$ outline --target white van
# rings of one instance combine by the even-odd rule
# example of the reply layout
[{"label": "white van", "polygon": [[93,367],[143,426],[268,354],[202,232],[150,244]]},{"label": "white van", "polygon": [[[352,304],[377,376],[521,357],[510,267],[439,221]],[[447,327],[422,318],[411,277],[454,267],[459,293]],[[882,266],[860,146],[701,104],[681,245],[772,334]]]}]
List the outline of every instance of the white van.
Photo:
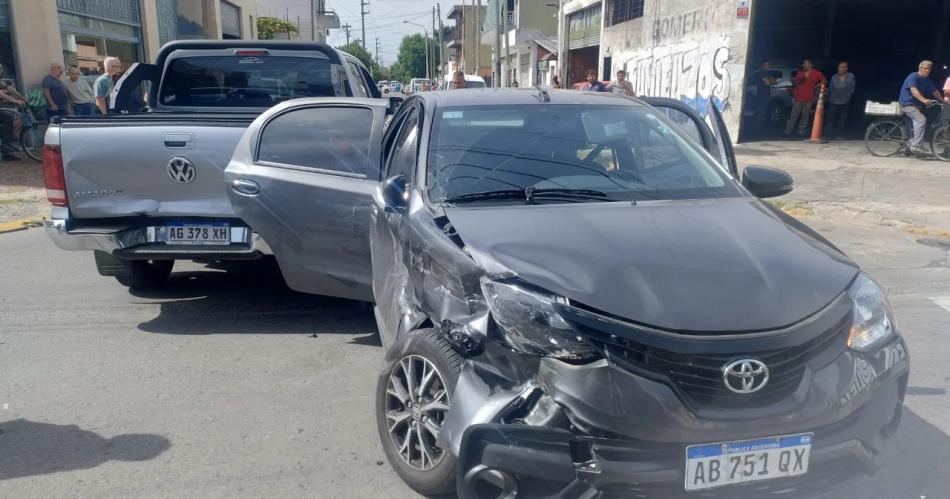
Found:
[{"label": "white van", "polygon": [[[486,83],[482,77],[475,75],[465,75],[466,84],[466,88],[486,88]],[[441,82],[437,90],[448,90],[453,89],[452,82],[453,78],[452,75],[446,75],[442,82]]]}]

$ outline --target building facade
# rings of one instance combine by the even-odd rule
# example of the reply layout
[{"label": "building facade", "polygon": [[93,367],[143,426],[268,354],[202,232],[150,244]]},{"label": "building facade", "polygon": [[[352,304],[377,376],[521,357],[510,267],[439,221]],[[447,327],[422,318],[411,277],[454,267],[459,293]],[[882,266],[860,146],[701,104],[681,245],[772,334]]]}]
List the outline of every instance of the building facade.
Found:
[{"label": "building facade", "polygon": [[513,86],[516,81],[521,87],[548,84],[553,73],[550,68],[556,57],[552,51],[557,47],[558,11],[558,4],[549,2],[532,0],[491,0],[488,4],[485,22],[483,26],[483,43],[492,47],[493,59],[496,65],[495,72],[500,74],[500,87]]},{"label": "building facade", "polygon": [[83,74],[98,74],[102,68],[101,61],[110,56],[118,57],[127,64],[154,60],[162,44],[179,39],[256,39],[256,0],[0,0],[0,61],[6,69],[5,78],[12,79],[22,91],[37,86],[54,62],[78,66]]},{"label": "building facade", "polygon": [[486,6],[477,5],[471,1],[472,5],[456,5],[451,8],[447,17],[455,23],[453,40],[447,41],[445,47],[447,53],[451,55],[451,63],[447,68],[451,70],[443,73],[449,75],[456,70],[469,74],[478,75],[489,81],[492,74],[492,49],[491,45],[484,44],[481,39],[481,26],[487,10]]},{"label": "building facade", "polygon": [[340,29],[340,19],[334,11],[329,10],[325,0],[257,0],[257,14],[261,17],[275,17],[293,23],[298,29],[298,33],[292,34],[291,39],[325,42],[327,38],[329,29]]}]

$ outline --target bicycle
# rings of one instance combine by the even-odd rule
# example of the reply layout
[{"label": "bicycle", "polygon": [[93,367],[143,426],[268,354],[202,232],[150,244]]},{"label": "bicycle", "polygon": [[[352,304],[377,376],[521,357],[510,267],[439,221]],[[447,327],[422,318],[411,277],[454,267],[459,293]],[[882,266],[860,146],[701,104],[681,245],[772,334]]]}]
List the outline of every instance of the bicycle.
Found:
[{"label": "bicycle", "polygon": [[[865,145],[869,153],[878,157],[889,157],[901,153],[908,155],[912,154],[910,139],[912,135],[912,126],[908,124],[908,118],[896,103],[885,105],[868,102],[866,108],[866,114],[882,116],[870,124],[865,135]],[[940,113],[937,119],[928,120],[926,134],[930,136],[931,155],[940,160],[950,162],[950,104],[940,104]]]},{"label": "bicycle", "polygon": [[42,162],[42,154],[46,125],[40,124],[28,107],[22,111],[10,108],[0,108],[0,112],[8,112],[12,114],[13,136],[17,138],[19,149],[23,152],[31,159],[37,162]]}]

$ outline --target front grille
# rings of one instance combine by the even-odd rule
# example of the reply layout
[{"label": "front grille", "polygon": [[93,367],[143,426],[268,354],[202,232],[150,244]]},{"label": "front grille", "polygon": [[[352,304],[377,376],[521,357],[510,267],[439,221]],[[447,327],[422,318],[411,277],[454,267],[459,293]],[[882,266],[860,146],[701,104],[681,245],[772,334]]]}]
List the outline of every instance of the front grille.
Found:
[{"label": "front grille", "polygon": [[[587,335],[589,341],[608,358],[626,370],[668,383],[689,402],[697,407],[741,404],[746,407],[751,407],[768,405],[787,397],[796,390],[800,383],[807,364],[817,356],[825,353],[829,360],[845,349],[850,317],[844,317],[841,321],[824,333],[795,346],[752,352],[707,353],[699,354],[654,347],[615,335],[586,327],[582,328]],[[729,362],[746,357],[754,358],[763,362],[769,369],[769,380],[765,387],[752,394],[737,394],[728,389],[723,382],[722,369]]]}]

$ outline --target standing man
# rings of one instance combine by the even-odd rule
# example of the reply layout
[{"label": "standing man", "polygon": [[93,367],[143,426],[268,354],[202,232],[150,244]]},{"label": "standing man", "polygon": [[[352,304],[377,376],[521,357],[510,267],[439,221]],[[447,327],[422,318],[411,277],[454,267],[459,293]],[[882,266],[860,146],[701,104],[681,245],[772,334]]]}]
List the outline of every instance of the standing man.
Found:
[{"label": "standing man", "polygon": [[760,130],[764,130],[764,125],[768,124],[768,109],[771,99],[771,94],[772,88],[777,82],[770,69],[770,61],[763,61],[760,65],[760,69],[750,74],[749,80],[749,84],[753,89],[753,97],[754,119],[761,127]]},{"label": "standing man", "polygon": [[68,78],[64,83],[69,99],[73,114],[81,116],[94,115],[96,112],[94,92],[89,83],[81,79],[79,69],[75,66],[70,66],[68,73]]},{"label": "standing man", "polygon": [[[0,81],[0,158],[4,161],[13,161],[21,159],[13,153],[17,150],[15,145],[14,132],[14,123],[17,112],[21,109],[26,107],[26,100],[12,85],[8,85]],[[0,78],[2,78],[5,69],[0,64]]]},{"label": "standing man", "polygon": [[927,59],[919,64],[918,71],[910,74],[905,80],[901,89],[899,101],[904,113],[908,115],[913,121],[914,136],[911,142],[911,153],[927,153],[922,146],[926,131],[927,116],[924,111],[928,105],[935,104],[945,99],[937,89],[929,77],[933,67],[933,63]]},{"label": "standing man", "polygon": [[812,105],[815,95],[815,89],[821,83],[826,82],[826,78],[821,72],[814,68],[812,60],[806,58],[803,62],[802,69],[797,72],[793,79],[792,93],[793,97],[793,105],[790,117],[786,124],[785,135],[791,135],[797,120],[798,124],[798,135],[803,136],[807,134]]},{"label": "standing man", "polygon": [[604,84],[596,79],[596,71],[591,69],[586,72],[586,82],[582,88],[582,91],[589,92],[606,92],[607,90]]},{"label": "standing man", "polygon": [[829,99],[828,115],[829,123],[829,132],[834,132],[837,139],[840,140],[847,122],[848,108],[853,94],[855,90],[856,81],[854,75],[848,71],[849,67],[846,61],[839,62],[837,73],[831,79],[829,86],[830,90]]},{"label": "standing man", "polygon": [[61,79],[63,75],[63,65],[59,63],[53,63],[50,67],[50,73],[42,79],[42,84],[44,97],[47,103],[47,117],[62,116],[68,114],[68,95],[64,84]]},{"label": "standing man", "polygon": [[626,75],[625,70],[621,69],[616,72],[616,79],[607,86],[607,91],[636,98],[636,95],[631,82],[626,79]]},{"label": "standing man", "polygon": [[[121,61],[116,57],[107,57],[103,62],[104,73],[100,77],[96,79],[94,86],[94,93],[96,105],[101,114],[108,114],[109,100],[109,95],[113,87],[114,83],[123,73],[123,69]],[[115,74],[115,79],[112,78]]]}]

